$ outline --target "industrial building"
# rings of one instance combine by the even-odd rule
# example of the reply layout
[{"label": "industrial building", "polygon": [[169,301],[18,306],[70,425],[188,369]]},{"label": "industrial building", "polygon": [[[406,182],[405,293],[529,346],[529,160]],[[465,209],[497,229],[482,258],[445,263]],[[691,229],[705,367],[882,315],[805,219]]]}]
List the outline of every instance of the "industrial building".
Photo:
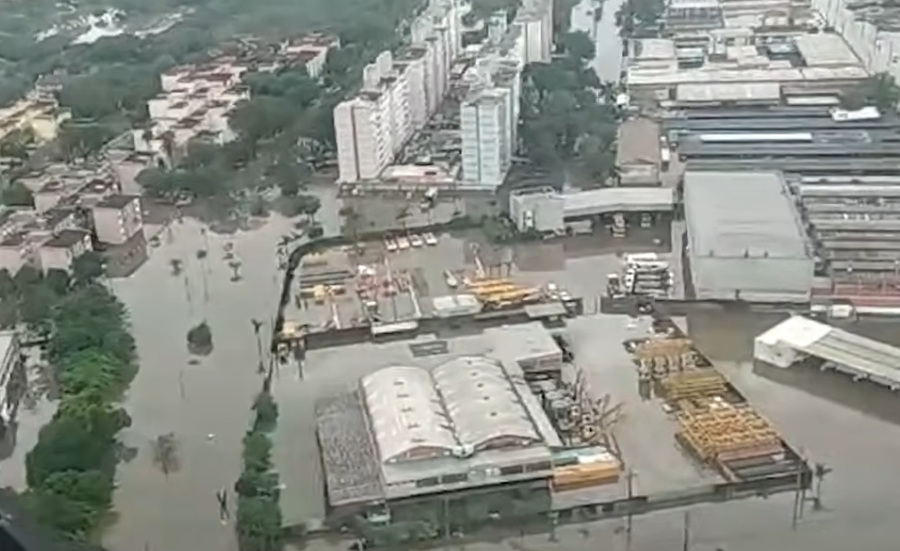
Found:
[{"label": "industrial building", "polygon": [[583,220],[602,220],[608,216],[625,218],[632,215],[653,216],[671,213],[674,207],[674,197],[671,188],[647,187],[612,187],[568,193],[559,193],[548,187],[515,189],[510,193],[509,204],[509,216],[519,230],[523,232],[531,230],[546,234],[561,234],[565,232],[565,223]]},{"label": "industrial building", "polygon": [[782,174],[778,172],[687,171],[684,176],[684,206],[687,231],[684,257],[690,276],[685,293],[699,299],[726,300],[744,300],[750,302],[808,302],[813,284],[815,262],[799,213]]},{"label": "industrial building", "polygon": [[658,123],[652,120],[644,118],[638,118],[623,122],[619,127],[617,140],[616,171],[618,183],[622,186],[655,186],[660,184],[661,153],[660,148],[660,129]]},{"label": "industrial building", "polygon": [[754,360],[780,368],[789,368],[795,365],[814,363],[821,370],[833,370],[848,374],[856,381],[869,381],[896,391],[900,389],[900,349],[802,316],[793,316],[771,328],[754,340]]},{"label": "industrial building", "polygon": [[458,356],[423,366],[393,365],[378,370],[362,378],[356,391],[325,399],[316,404],[317,431],[322,457],[330,519],[341,524],[359,514],[372,522],[428,521],[440,518],[442,507],[458,526],[484,521],[493,515],[502,518],[539,514],[550,509],[550,480],[553,474],[553,450],[563,447],[556,430],[525,379],[530,372],[560,372],[563,353],[540,323],[489,330],[495,346],[490,355]]},{"label": "industrial building", "polygon": [[862,63],[839,35],[827,33],[803,33],[788,37],[779,44],[766,44],[767,40],[746,28],[712,30],[700,36],[701,44],[678,45],[675,40],[657,38],[634,40],[630,43],[626,71],[628,91],[633,102],[644,105],[669,105],[680,102],[711,104],[735,103],[739,101],[777,103],[780,97],[799,94],[824,93],[836,94],[857,88],[869,75]]}]

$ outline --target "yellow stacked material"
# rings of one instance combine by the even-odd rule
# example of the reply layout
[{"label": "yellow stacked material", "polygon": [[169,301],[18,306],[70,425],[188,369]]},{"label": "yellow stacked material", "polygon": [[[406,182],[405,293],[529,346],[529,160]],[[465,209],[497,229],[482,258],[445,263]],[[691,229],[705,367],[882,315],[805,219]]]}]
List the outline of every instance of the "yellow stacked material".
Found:
[{"label": "yellow stacked material", "polygon": [[675,401],[700,397],[724,395],[727,391],[726,380],[719,373],[712,369],[702,369],[694,371],[689,371],[669,374],[661,380],[661,385],[667,399],[671,401]]},{"label": "yellow stacked material", "polygon": [[681,426],[680,437],[701,459],[709,461],[722,461],[776,454],[784,451],[781,436],[769,423],[749,406],[736,406],[720,403],[718,407],[699,413],[679,412],[678,419]]},{"label": "yellow stacked material", "polygon": [[601,485],[614,483],[618,481],[621,471],[619,464],[614,461],[603,461],[558,468],[554,470],[552,482],[554,490],[559,491],[572,490]]},{"label": "yellow stacked material", "polygon": [[638,344],[635,350],[634,355],[639,358],[645,358],[661,356],[668,356],[684,354],[693,350],[693,342],[689,339],[651,338]]},{"label": "yellow stacked material", "polygon": [[485,279],[472,281],[468,286],[473,291],[492,287],[508,285],[512,284],[511,280],[503,278],[499,278],[495,279]]},{"label": "yellow stacked material", "polygon": [[503,284],[495,286],[485,287],[472,290],[472,294],[483,300],[492,298],[498,295],[519,289],[519,287],[513,284]]}]

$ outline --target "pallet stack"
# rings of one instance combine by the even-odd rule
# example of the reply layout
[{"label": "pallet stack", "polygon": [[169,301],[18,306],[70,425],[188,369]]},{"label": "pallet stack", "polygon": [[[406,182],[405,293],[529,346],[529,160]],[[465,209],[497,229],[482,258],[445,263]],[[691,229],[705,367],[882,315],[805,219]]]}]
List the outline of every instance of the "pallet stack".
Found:
[{"label": "pallet stack", "polygon": [[700,369],[698,370],[670,374],[661,380],[661,385],[665,398],[670,401],[675,402],[703,397],[722,396],[727,393],[727,382],[718,372],[712,369]]},{"label": "pallet stack", "polygon": [[707,411],[698,413],[683,412],[678,414],[678,420],[681,426],[679,436],[702,460],[719,463],[740,459],[778,454],[784,451],[781,435],[762,417],[748,406],[734,406],[722,402]]},{"label": "pallet stack", "polygon": [[657,379],[664,377],[669,374],[692,369],[696,366],[696,354],[691,340],[685,339],[654,338],[646,340],[638,345],[633,353],[637,360],[642,373],[646,373]]}]

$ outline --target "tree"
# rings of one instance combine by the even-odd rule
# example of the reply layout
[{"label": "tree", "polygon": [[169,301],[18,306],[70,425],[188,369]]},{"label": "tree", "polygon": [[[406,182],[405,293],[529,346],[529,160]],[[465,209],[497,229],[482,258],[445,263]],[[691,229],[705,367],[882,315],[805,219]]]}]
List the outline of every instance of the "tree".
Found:
[{"label": "tree", "polygon": [[272,461],[271,456],[272,444],[267,434],[257,431],[249,431],[245,436],[243,440],[244,449],[243,452],[243,458],[245,469],[266,472],[272,468]]},{"label": "tree", "polygon": [[115,131],[109,127],[99,123],[91,122],[78,122],[66,121],[60,129],[57,141],[60,152],[64,159],[71,162],[78,159],[85,158],[100,151],[106,143],[115,136]]},{"label": "tree", "polygon": [[576,59],[583,61],[587,61],[591,59],[595,56],[595,45],[593,41],[587,33],[582,31],[573,31],[565,33],[560,37],[559,42],[567,54]]},{"label": "tree", "polygon": [[72,278],[76,285],[82,286],[92,284],[105,274],[105,263],[103,257],[95,251],[87,251],[73,261],[72,266]]},{"label": "tree", "polygon": [[191,353],[201,355],[207,355],[212,351],[213,345],[211,330],[205,321],[188,330],[187,336],[188,346]]},{"label": "tree", "polygon": [[95,510],[103,510],[111,506],[112,483],[104,474],[96,470],[77,471],[69,470],[55,473],[49,476],[42,487],[43,490],[66,496],[70,499],[90,506]]},{"label": "tree", "polygon": [[44,281],[44,283],[57,295],[64,295],[68,290],[70,282],[70,276],[65,270],[53,269],[49,269]]},{"label": "tree", "polygon": [[235,491],[239,496],[246,497],[258,497],[263,496],[271,498],[277,498],[279,494],[278,490],[279,478],[277,474],[272,472],[262,472],[255,470],[244,470],[236,483],[234,487]]},{"label": "tree", "polygon": [[313,195],[302,195],[298,197],[299,201],[298,208],[299,212],[307,216],[310,220],[314,219],[315,215],[321,207],[321,200],[317,197]]},{"label": "tree", "polygon": [[15,181],[5,186],[0,195],[0,200],[5,206],[20,207],[34,207],[34,197],[31,191],[25,185],[17,181]]},{"label": "tree", "polygon": [[262,497],[248,497],[239,500],[236,525],[239,549],[243,551],[280,551],[282,544],[282,517],[280,509],[275,501]]},{"label": "tree", "polygon": [[17,286],[8,269],[4,268],[0,270],[0,300],[4,300],[15,296],[17,292]]},{"label": "tree", "polygon": [[260,392],[255,399],[253,407],[255,414],[254,426],[253,429],[264,432],[272,432],[276,427],[278,416],[278,408],[269,392]]},{"label": "tree", "polygon": [[85,539],[96,522],[97,515],[95,510],[88,504],[71,499],[64,495],[49,491],[39,489],[28,493],[27,502],[33,512],[38,523],[55,530],[74,539]]}]

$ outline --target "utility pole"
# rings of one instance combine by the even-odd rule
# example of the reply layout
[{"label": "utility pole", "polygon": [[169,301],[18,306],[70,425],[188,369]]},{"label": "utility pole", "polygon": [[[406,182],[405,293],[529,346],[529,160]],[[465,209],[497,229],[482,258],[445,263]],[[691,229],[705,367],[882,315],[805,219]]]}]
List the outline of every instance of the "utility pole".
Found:
[{"label": "utility pole", "polygon": [[792,518],[792,530],[796,530],[799,521],[802,516],[803,498],[802,499],[803,487],[803,476],[806,463],[801,459],[798,463],[796,479],[794,506]]},{"label": "utility pole", "polygon": [[684,514],[683,527],[683,540],[682,551],[689,551],[690,547],[690,512],[686,511]]},{"label": "utility pole", "polygon": [[631,501],[634,496],[633,480],[637,476],[632,469],[629,469],[626,476],[627,490],[627,497],[629,501],[629,506],[626,518],[626,549],[631,550],[633,522],[633,515]]}]

